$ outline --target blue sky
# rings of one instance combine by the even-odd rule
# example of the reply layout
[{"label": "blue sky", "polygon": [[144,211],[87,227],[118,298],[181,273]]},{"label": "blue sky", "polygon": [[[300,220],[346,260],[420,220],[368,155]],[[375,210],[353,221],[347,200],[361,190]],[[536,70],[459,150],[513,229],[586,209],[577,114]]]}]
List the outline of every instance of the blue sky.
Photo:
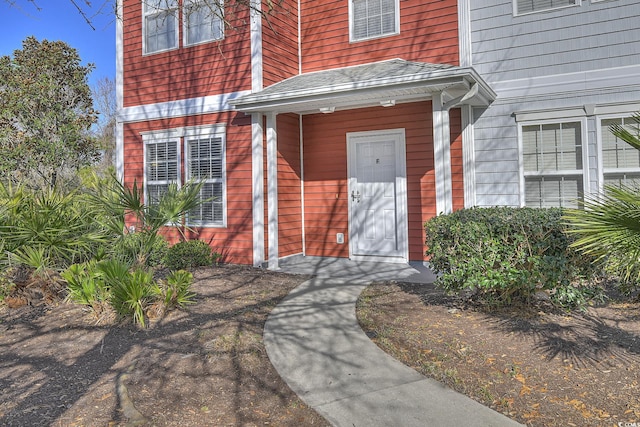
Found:
[{"label": "blue sky", "polygon": [[[92,86],[95,81],[103,77],[115,78],[115,25],[116,21],[113,7],[114,1],[95,0],[91,2],[92,7],[85,6],[89,15],[94,15],[91,19],[95,30],[91,28],[73,5],[70,0],[40,0],[36,2],[41,9],[39,12],[28,0],[17,0],[18,8],[10,7],[5,0],[0,0],[0,56],[11,55],[15,49],[21,49],[23,40],[32,34],[39,40],[62,40],[78,51],[83,64],[94,63],[96,68],[90,75],[89,82]],[[78,5],[86,5],[84,0],[78,0]]]}]

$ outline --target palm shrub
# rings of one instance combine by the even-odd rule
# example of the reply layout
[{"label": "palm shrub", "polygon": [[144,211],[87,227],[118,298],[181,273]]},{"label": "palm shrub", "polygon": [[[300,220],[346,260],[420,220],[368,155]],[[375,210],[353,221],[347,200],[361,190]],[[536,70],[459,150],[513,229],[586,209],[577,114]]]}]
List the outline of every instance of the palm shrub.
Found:
[{"label": "palm shrub", "polygon": [[[159,257],[157,252],[162,245],[160,232],[163,227],[174,226],[184,236],[184,231],[190,229],[184,225],[184,215],[207,200],[200,200],[200,193],[203,183],[188,182],[181,187],[171,183],[157,203],[144,203],[144,191],[135,180],[131,187],[125,185],[113,176],[106,180],[97,180],[90,186],[91,198],[93,204],[100,213],[97,219],[111,234],[116,243],[115,248],[119,248],[123,245],[134,251],[128,255],[135,258],[136,263],[142,265],[149,265],[149,257]],[[131,224],[133,232],[139,235],[133,244],[128,246],[127,240],[130,233],[127,224]]]},{"label": "palm shrub", "polygon": [[103,275],[104,281],[109,290],[109,300],[111,305],[118,315],[124,318],[131,317],[135,323],[143,327],[145,326],[145,310],[152,300],[153,292],[153,274],[149,271],[145,270],[140,267],[136,267],[129,271],[130,265],[119,260],[115,259],[102,261],[98,264],[98,268]]},{"label": "palm shrub", "polygon": [[154,292],[161,300],[165,309],[171,309],[177,307],[184,307],[184,306],[195,302],[195,294],[189,290],[193,280],[193,276],[191,273],[184,270],[178,270],[170,273],[164,281],[159,281],[154,287]]},{"label": "palm shrub", "polygon": [[100,246],[105,243],[107,237],[102,226],[94,221],[96,214],[91,208],[83,194],[77,191],[64,191],[60,188],[30,189],[25,186],[4,185],[0,184],[0,236],[4,249],[0,257],[0,262],[24,264],[38,271],[53,269],[60,270],[74,263],[86,261],[92,257]]},{"label": "palm shrub", "polygon": [[[624,286],[623,290],[632,291],[638,288],[640,281],[640,192],[638,186],[605,186],[605,191],[601,194],[585,197],[584,210],[566,210],[565,219],[570,226],[569,232],[576,238],[573,246],[583,253],[594,257],[599,261],[604,263],[607,270],[615,275],[619,276]],[[635,123],[627,126],[615,125],[610,129],[613,134],[635,148],[640,150],[640,112],[632,116]]]},{"label": "palm shrub", "polygon": [[68,299],[76,303],[90,306],[96,310],[98,305],[108,299],[108,292],[101,272],[98,268],[98,261],[92,260],[88,262],[80,264],[73,264],[60,274],[67,283],[68,292]]}]

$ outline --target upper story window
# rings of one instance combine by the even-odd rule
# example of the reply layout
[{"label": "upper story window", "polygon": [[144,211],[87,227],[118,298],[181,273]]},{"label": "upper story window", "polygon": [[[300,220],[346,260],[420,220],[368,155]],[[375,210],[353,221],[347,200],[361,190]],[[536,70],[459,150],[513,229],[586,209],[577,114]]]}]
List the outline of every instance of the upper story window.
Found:
[{"label": "upper story window", "polygon": [[145,53],[152,53],[177,48],[178,44],[178,0],[143,0],[143,26],[144,30],[143,47]]},{"label": "upper story window", "polygon": [[514,0],[515,15],[519,15],[524,14],[554,9],[571,6],[579,5],[579,0]]},{"label": "upper story window", "polygon": [[399,0],[350,0],[350,10],[351,40],[356,41],[396,34],[399,33]]},{"label": "upper story window", "polygon": [[143,53],[148,54],[179,48],[180,42],[180,14],[182,14],[182,46],[188,46],[222,39],[224,35],[223,0],[142,0],[143,8]]},{"label": "upper story window", "polygon": [[583,168],[584,160],[582,126],[582,121],[569,121],[567,122],[551,122],[523,125],[521,129],[521,136],[523,159],[525,205],[533,207],[577,207],[582,199],[584,191],[584,173]]},{"label": "upper story window", "polygon": [[184,0],[184,40],[185,45],[190,45],[212,41],[223,39],[223,5],[222,1],[200,0]]}]

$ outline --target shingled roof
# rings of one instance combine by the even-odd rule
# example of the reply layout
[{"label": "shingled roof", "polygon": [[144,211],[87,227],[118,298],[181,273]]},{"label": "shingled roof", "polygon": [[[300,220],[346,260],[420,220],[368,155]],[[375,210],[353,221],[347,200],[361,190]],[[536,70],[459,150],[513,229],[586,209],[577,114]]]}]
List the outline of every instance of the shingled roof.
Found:
[{"label": "shingled roof", "polygon": [[311,112],[330,104],[338,108],[357,108],[368,105],[375,105],[383,99],[391,99],[401,101],[409,101],[429,98],[433,92],[447,89],[464,93],[474,84],[480,85],[479,96],[483,99],[478,102],[486,105],[495,99],[495,94],[472,68],[463,68],[446,64],[423,63],[395,59],[390,60],[297,75],[272,85],[261,91],[240,97],[230,102],[240,111],[289,112]]}]

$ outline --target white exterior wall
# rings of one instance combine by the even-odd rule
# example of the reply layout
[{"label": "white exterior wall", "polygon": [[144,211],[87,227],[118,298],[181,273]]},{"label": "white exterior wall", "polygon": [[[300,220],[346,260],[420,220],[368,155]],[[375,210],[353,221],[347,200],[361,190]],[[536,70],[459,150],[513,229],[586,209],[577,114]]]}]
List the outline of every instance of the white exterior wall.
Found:
[{"label": "white exterior wall", "polygon": [[512,0],[474,0],[470,2],[471,18],[472,65],[498,94],[497,100],[486,110],[475,110],[474,134],[476,181],[476,206],[510,205],[517,206],[524,204],[521,186],[520,154],[518,148],[518,117],[575,118],[586,118],[586,133],[588,140],[582,142],[588,148],[588,191],[598,191],[597,123],[601,115],[619,112],[627,114],[640,108],[640,0],[620,0],[593,2],[589,0],[582,0],[580,5],[561,9],[514,16]]}]

